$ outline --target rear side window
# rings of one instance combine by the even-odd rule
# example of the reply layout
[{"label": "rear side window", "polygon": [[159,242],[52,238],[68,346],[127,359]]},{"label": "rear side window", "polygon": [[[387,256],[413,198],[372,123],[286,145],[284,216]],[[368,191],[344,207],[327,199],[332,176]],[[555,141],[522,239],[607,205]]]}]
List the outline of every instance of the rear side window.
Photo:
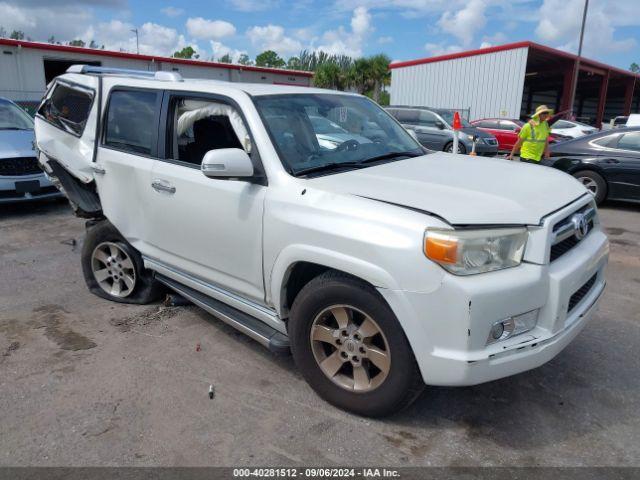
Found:
[{"label": "rear side window", "polygon": [[617,148],[627,150],[640,151],[640,132],[634,132],[632,133],[627,133],[623,134],[619,141],[618,140]]},{"label": "rear side window", "polygon": [[403,123],[414,124],[418,124],[419,114],[419,110],[397,110],[396,117],[399,122]]},{"label": "rear side window", "polygon": [[73,87],[59,83],[56,84],[50,97],[44,101],[39,110],[38,114],[49,122],[71,134],[81,136],[89,116],[94,96],[93,91],[79,87]]},{"label": "rear side window", "polygon": [[107,118],[105,128],[104,145],[128,152],[149,155],[155,155],[156,151],[157,130],[159,114],[159,94],[155,91],[129,90],[116,90],[111,93],[108,106]]}]

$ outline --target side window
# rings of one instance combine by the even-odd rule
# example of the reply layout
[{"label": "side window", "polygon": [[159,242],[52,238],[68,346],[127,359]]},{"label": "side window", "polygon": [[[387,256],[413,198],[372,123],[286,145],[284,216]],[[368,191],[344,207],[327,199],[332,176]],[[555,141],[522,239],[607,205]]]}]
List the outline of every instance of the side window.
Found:
[{"label": "side window", "polygon": [[608,135],[606,136],[593,141],[594,144],[604,147],[615,147],[616,144],[619,137],[619,135]]},{"label": "side window", "polygon": [[509,131],[514,131],[517,129],[517,125],[514,123],[510,121],[500,121],[499,124],[499,129]]},{"label": "side window", "polygon": [[231,148],[240,148],[250,153],[251,149],[250,139],[247,128],[237,110],[230,105],[220,102],[199,100],[175,97],[171,102],[172,106],[169,117],[172,121],[169,129],[171,146],[169,146],[170,158],[193,165],[200,166],[206,153],[211,150]]},{"label": "side window", "polygon": [[399,122],[409,124],[417,124],[419,117],[419,110],[406,110],[398,110],[396,117]]},{"label": "side window", "polygon": [[627,133],[623,134],[619,141],[618,140],[617,148],[627,150],[640,151],[640,132],[634,132],[632,133]]},{"label": "side window", "polygon": [[431,127],[435,128],[436,126],[436,117],[432,112],[424,111],[420,111],[419,114],[419,118],[418,123],[420,126]]},{"label": "side window", "polygon": [[81,136],[84,129],[92,106],[94,93],[91,90],[80,87],[72,87],[61,83],[57,83],[50,97],[43,102],[38,111],[38,114],[52,124],[74,135]]},{"label": "side window", "polygon": [[109,100],[104,139],[104,145],[128,152],[150,155],[155,154],[159,111],[159,93],[155,91],[127,90],[116,90],[111,93]]}]

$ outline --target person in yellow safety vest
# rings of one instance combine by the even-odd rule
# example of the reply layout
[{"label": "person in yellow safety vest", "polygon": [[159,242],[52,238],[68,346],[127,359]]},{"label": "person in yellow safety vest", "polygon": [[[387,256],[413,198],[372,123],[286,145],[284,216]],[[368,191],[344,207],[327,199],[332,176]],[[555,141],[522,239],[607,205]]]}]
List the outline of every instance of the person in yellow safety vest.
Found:
[{"label": "person in yellow safety vest", "polygon": [[538,164],[543,156],[549,159],[549,137],[551,129],[547,121],[552,114],[552,110],[545,105],[538,106],[530,121],[523,126],[518,136],[519,137],[508,157],[509,161],[513,159],[514,154],[520,150],[520,161],[525,162]]}]

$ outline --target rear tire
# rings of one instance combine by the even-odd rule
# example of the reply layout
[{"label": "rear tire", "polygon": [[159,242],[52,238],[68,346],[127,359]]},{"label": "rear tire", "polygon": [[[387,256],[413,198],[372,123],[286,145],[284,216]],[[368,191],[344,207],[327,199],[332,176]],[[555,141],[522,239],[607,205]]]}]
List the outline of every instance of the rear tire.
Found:
[{"label": "rear tire", "polygon": [[143,261],[140,253],[131,246],[110,222],[104,220],[88,226],[81,254],[82,269],[87,286],[92,293],[102,298],[120,303],[141,304],[146,304],[157,300],[164,291],[164,287],[155,280],[151,271],[144,268]]},{"label": "rear tire", "polygon": [[392,311],[376,290],[363,281],[339,272],[329,271],[313,279],[300,291],[292,306],[289,323],[289,332],[293,357],[304,378],[323,399],[340,408],[360,415],[376,417],[392,414],[406,407],[417,397],[424,387],[413,353],[403,330]]},{"label": "rear tire", "polygon": [[606,199],[607,191],[607,183],[601,175],[591,170],[584,170],[573,173],[573,176],[585,186],[593,195],[597,205],[599,205]]}]

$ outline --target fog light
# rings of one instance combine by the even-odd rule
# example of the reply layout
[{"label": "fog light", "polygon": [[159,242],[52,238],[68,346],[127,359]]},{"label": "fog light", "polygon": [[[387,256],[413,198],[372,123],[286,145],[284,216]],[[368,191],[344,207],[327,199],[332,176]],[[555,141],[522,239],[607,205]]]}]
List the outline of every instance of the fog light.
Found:
[{"label": "fog light", "polygon": [[538,310],[535,310],[501,320],[496,322],[492,325],[487,341],[487,345],[499,341],[501,341],[514,336],[528,331],[534,328],[537,323]]},{"label": "fog light", "polygon": [[499,323],[495,323],[491,329],[490,335],[492,339],[496,340],[500,339],[504,332],[504,326],[502,322],[497,322]]}]

